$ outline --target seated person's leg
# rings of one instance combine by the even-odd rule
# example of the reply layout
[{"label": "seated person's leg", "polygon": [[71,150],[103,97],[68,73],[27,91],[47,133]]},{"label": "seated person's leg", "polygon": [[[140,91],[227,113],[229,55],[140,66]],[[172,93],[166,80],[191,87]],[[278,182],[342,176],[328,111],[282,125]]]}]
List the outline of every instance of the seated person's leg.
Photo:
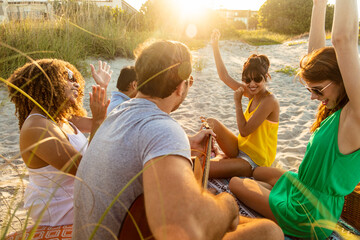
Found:
[{"label": "seated person's leg", "polygon": [[272,186],[273,187],[281,176],[287,171],[284,170],[279,168],[269,167],[258,167],[254,170],[253,175],[254,179],[259,181],[264,182]]},{"label": "seated person's leg", "polygon": [[284,239],[284,235],[281,229],[277,224],[270,220],[266,219],[261,219],[247,218],[240,215],[240,223],[235,231],[227,233],[223,239],[224,240],[247,240],[247,239],[251,240],[255,239],[260,240],[267,240]]},{"label": "seated person's leg", "polygon": [[252,177],[252,168],[249,163],[245,160],[240,158],[213,158],[215,159],[211,159],[210,166],[209,177],[212,178],[230,178],[236,176]]},{"label": "seated person's leg", "polygon": [[272,212],[269,204],[269,200],[270,190],[264,187],[256,181],[248,178],[242,179],[237,177],[233,177],[230,181],[229,186],[230,191],[235,194],[238,199],[246,205],[265,217],[274,221],[276,220]]},{"label": "seated person's leg", "polygon": [[238,154],[238,143],[237,136],[234,135],[227,127],[217,120],[213,118],[208,118],[207,121],[209,125],[212,129],[216,135],[216,140],[220,147],[227,157],[232,158],[236,158]]}]

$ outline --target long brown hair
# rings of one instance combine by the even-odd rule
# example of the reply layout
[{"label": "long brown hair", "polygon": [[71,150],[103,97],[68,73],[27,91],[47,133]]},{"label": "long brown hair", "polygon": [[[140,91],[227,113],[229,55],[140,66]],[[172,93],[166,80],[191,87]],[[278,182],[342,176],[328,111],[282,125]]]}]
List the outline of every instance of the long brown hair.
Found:
[{"label": "long brown hair", "polygon": [[333,47],[325,47],[320,49],[316,50],[309,54],[303,57],[300,63],[300,69],[298,75],[301,79],[313,83],[321,82],[326,80],[330,80],[339,86],[342,86],[343,92],[337,100],[337,105],[333,109],[329,109],[324,105],[320,103],[318,109],[315,122],[313,124],[310,131],[313,132],[320,126],[321,122],[333,113],[342,108],[347,104],[349,100],[347,95],[343,84],[343,80],[341,74],[338,64],[335,51]]},{"label": "long brown hair", "polygon": [[[14,71],[8,80],[8,81],[24,91],[42,106],[54,119],[58,123],[67,119],[72,115],[81,116],[85,116],[86,112],[83,106],[84,87],[85,83],[83,78],[79,71],[74,66],[67,62],[56,59],[43,59],[28,63]],[[16,113],[19,120],[19,125],[20,129],[35,105],[30,99],[10,86],[8,87],[10,99],[15,105]],[[70,104],[65,94],[65,91],[69,77],[68,68],[73,74],[73,81],[75,81],[79,84],[78,97],[75,104]]]}]

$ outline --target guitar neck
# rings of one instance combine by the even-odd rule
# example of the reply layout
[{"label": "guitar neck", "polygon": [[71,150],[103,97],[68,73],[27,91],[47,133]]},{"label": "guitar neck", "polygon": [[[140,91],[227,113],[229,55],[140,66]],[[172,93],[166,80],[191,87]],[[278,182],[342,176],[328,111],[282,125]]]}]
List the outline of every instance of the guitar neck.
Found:
[{"label": "guitar neck", "polygon": [[210,165],[211,149],[212,141],[212,137],[210,134],[207,144],[206,153],[204,169],[202,183],[203,188],[206,189],[207,189],[209,174]]}]

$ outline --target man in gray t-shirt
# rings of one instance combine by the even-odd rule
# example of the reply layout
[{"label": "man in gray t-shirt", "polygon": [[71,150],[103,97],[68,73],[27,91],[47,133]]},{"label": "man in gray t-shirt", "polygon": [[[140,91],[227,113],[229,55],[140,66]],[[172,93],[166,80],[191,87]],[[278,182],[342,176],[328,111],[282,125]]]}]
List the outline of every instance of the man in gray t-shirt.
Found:
[{"label": "man in gray t-shirt", "polygon": [[151,232],[156,239],[220,239],[225,235],[230,237],[247,235],[250,239],[259,239],[264,236],[282,236],[281,231],[274,223],[264,220],[259,220],[252,224],[238,228],[238,210],[235,200],[230,194],[224,193],[214,196],[200,187],[193,174],[191,156],[203,149],[206,136],[214,133],[210,130],[204,130],[189,138],[178,123],[168,115],[177,108],[184,100],[193,81],[191,75],[191,55],[189,49],[179,42],[165,41],[158,41],[145,48],[137,58],[135,68],[138,78],[139,91],[135,98],[127,101],[110,113],[108,117],[97,131],[80,163],[75,183],[74,198],[75,217],[73,228],[73,240],[88,239],[94,233],[94,239],[113,239],[118,236],[127,211],[138,196],[144,193],[146,216]]},{"label": "man in gray t-shirt", "polygon": [[[191,165],[190,154],[190,146],[188,138],[181,126],[166,113],[160,110],[157,105],[150,101],[142,98],[136,98],[124,102],[119,108],[111,113],[98,130],[96,135],[91,142],[91,146],[83,157],[82,162],[76,175],[86,183],[78,181],[76,183],[75,206],[77,210],[76,224],[84,225],[87,223],[97,223],[100,217],[111,202],[122,189],[134,176],[140,172],[145,164],[150,160],[161,156],[172,155],[178,155],[184,157]],[[127,187],[118,200],[128,207],[143,192],[142,187],[142,176],[136,178],[134,182]],[[115,204],[112,208],[110,214],[102,223],[112,230],[118,231],[122,220],[126,213],[126,209],[120,204]],[[98,231],[108,237],[108,234],[106,230],[100,228]],[[87,238],[91,232],[84,234],[84,231],[91,228],[85,228],[81,235]],[[90,208],[92,211],[90,215]]]}]

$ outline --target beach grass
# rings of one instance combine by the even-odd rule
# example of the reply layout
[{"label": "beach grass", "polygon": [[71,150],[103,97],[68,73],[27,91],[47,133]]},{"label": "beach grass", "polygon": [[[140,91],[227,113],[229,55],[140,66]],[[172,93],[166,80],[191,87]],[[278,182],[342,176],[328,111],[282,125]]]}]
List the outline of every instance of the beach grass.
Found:
[{"label": "beach grass", "polygon": [[269,45],[280,44],[292,38],[294,36],[292,35],[280,34],[271,32],[265,29],[260,29],[258,30],[239,30],[237,31],[237,35],[238,39],[242,41],[251,45],[257,46],[262,45]]},{"label": "beach grass", "polygon": [[275,72],[279,72],[287,75],[292,76],[296,75],[297,71],[297,69],[293,67],[289,66],[286,66],[282,68],[275,71]]},{"label": "beach grass", "polygon": [[[86,70],[88,66],[84,66],[84,61],[90,57],[108,59],[112,59],[116,57],[133,57],[132,50],[140,43],[150,36],[148,32],[128,33],[120,29],[117,33],[113,33],[109,30],[115,27],[110,24],[103,25],[103,31],[96,33],[93,31],[88,32],[81,29],[90,29],[86,26],[75,26],[69,22],[61,19],[53,21],[42,21],[40,22],[29,20],[18,22],[10,22],[1,26],[2,30],[0,34],[1,38],[9,46],[29,55],[32,59],[49,58],[60,58],[73,64],[82,71]],[[0,48],[1,61],[0,70],[0,76],[7,78],[14,70],[29,60],[22,55],[6,46],[2,45]]]}]

